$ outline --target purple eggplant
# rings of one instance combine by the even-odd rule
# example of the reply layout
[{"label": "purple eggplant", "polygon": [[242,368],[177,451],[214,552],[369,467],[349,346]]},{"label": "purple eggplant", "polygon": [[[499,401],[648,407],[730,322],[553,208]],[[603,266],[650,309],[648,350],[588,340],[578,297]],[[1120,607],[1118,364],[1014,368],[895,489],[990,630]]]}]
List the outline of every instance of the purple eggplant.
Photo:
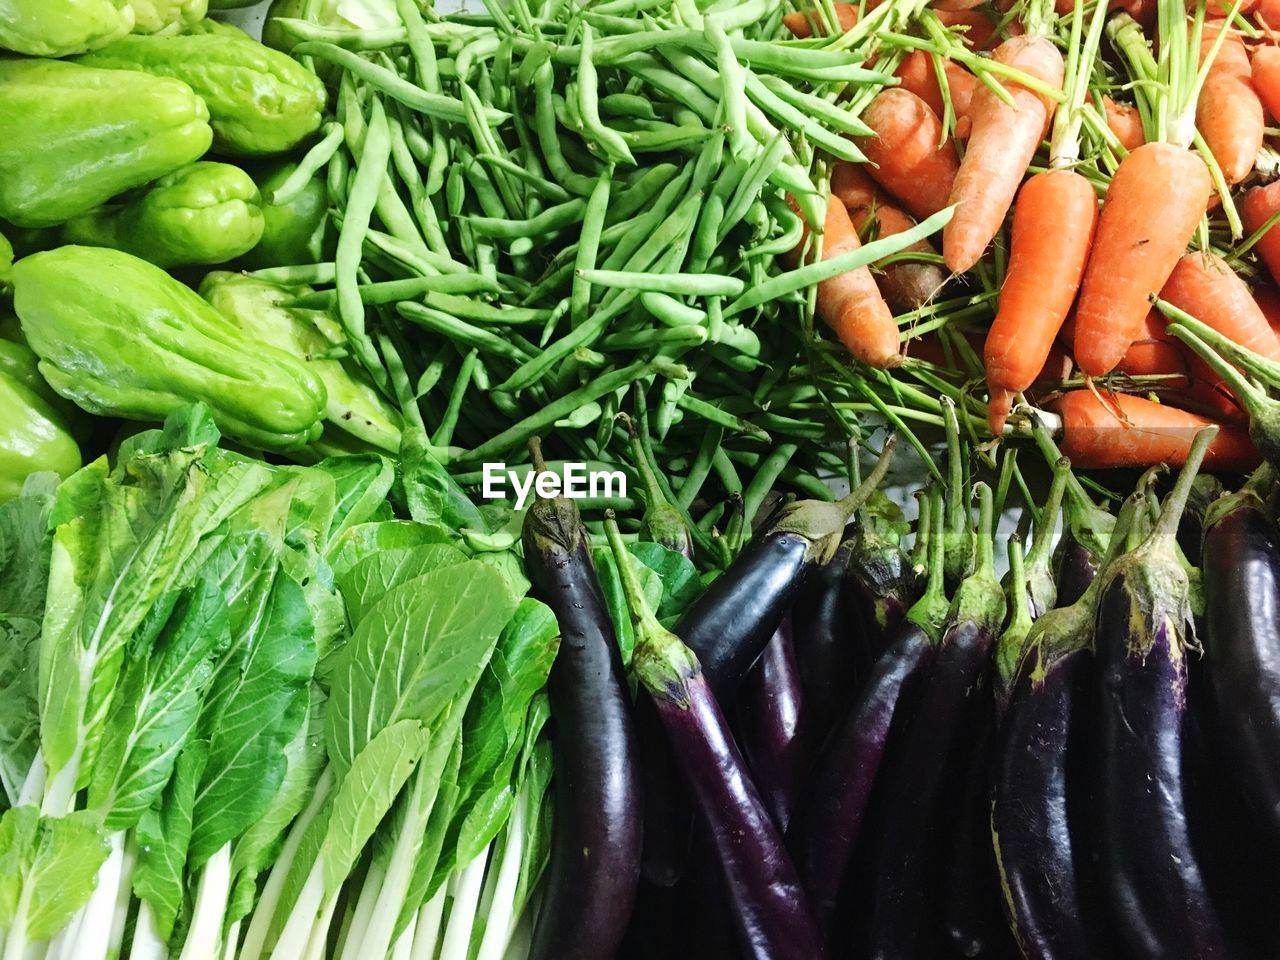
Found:
[{"label": "purple eggplant", "polygon": [[806,778],[812,759],[811,745],[802,713],[807,707],[793,641],[791,620],[788,616],[783,622],[745,679],[737,701],[737,727],[740,741],[754,780],[780,830],[786,831],[798,795]]},{"label": "purple eggplant", "polygon": [[931,954],[939,929],[946,842],[957,813],[947,788],[962,779],[968,754],[966,747],[990,695],[988,683],[992,648],[1005,612],[1004,594],[994,572],[992,534],[992,491],[982,483],[975,485],[981,511],[975,571],[963,581],[954,599],[948,625],[918,707],[895,750],[894,762],[887,768],[887,793],[893,805],[892,816],[886,817],[877,852],[877,878],[871,906],[869,955],[875,960],[911,960]]},{"label": "purple eggplant", "polygon": [[766,529],[754,535],[736,559],[683,614],[675,630],[699,660],[704,676],[719,700],[729,703],[750,666],[755,662],[791,606],[807,577],[834,554],[848,519],[880,483],[888,469],[896,441],[892,435],[886,441],[878,465],[863,484],[837,503],[814,500],[797,501],[784,507]]},{"label": "purple eggplant", "polygon": [[837,910],[841,889],[858,844],[889,744],[899,738],[934,659],[947,608],[944,590],[942,515],[936,513],[934,535],[926,537],[932,551],[926,595],[912,608],[896,639],[878,659],[848,714],[830,737],[819,760],[801,817],[794,823],[788,838],[814,909],[823,930],[830,931]]},{"label": "purple eggplant", "polygon": [[1244,489],[1213,504],[1206,517],[1203,549],[1206,639],[1204,672],[1208,680],[1219,749],[1225,752],[1238,787],[1252,810],[1256,824],[1269,834],[1273,842],[1280,842],[1280,531],[1267,513],[1262,497],[1275,480],[1270,467],[1264,467]]},{"label": "purple eggplant", "polygon": [[[535,928],[531,957],[537,960],[609,960],[617,950],[631,914],[639,877],[643,826],[639,767],[627,684],[613,624],[607,610],[576,504],[569,498],[539,499],[526,516],[523,534],[524,556],[534,591],[555,613],[563,639],[547,685],[555,721],[556,802],[555,829],[546,892]],[[536,440],[533,445],[535,466],[542,467]]]},{"label": "purple eggplant", "polygon": [[[1002,670],[1010,671],[1011,689],[1002,718],[996,757],[990,823],[1002,879],[1006,915],[1021,952],[1029,960],[1072,960],[1081,956],[1103,960],[1113,954],[1101,933],[1104,919],[1093,892],[1087,853],[1080,841],[1090,828],[1089,811],[1078,808],[1089,787],[1090,720],[1095,712],[1092,695],[1094,663],[1091,637],[1102,584],[1097,578],[1076,603],[1048,611],[1027,628],[1011,670],[1012,650],[1001,650]],[[1130,500],[1116,525],[1114,542],[1120,545],[1139,502]]]},{"label": "purple eggplant", "polygon": [[693,652],[677,636],[660,625],[646,602],[613,518],[605,524],[631,608],[636,637],[632,669],[656,707],[678,761],[703,816],[723,874],[731,911],[744,953],[754,960],[824,960],[826,949],[780,835],[749,775],[719,706]]},{"label": "purple eggplant", "polygon": [[[788,630],[788,643],[793,647],[807,711],[807,720],[819,736],[830,729],[842,704],[846,704],[858,680],[860,661],[866,658],[859,648],[864,641],[855,619],[845,602],[843,584],[853,547],[853,539],[845,539],[829,561],[818,568],[809,578],[793,605]],[[770,646],[778,642],[776,635]]]},{"label": "purple eggplant", "polygon": [[[858,675],[864,679],[874,663],[896,637],[908,611],[921,595],[924,584],[919,572],[926,568],[922,557],[918,565],[904,550],[901,542],[905,526],[900,509],[880,493],[873,495],[859,512],[857,530],[853,538],[843,586],[845,608],[854,619],[857,635]],[[922,501],[921,523],[927,530],[931,521],[926,514],[928,499]]]},{"label": "purple eggplant", "polygon": [[1096,849],[1101,883],[1128,956],[1156,960],[1222,960],[1234,956],[1220,919],[1212,906],[1203,871],[1193,847],[1184,794],[1183,726],[1186,703],[1188,641],[1192,625],[1187,573],[1176,547],[1176,532],[1196,472],[1215,428],[1198,433],[1183,471],[1149,536],[1108,568],[1102,586],[1095,641],[1099,669],[1096,680],[1098,735],[1095,770]]}]

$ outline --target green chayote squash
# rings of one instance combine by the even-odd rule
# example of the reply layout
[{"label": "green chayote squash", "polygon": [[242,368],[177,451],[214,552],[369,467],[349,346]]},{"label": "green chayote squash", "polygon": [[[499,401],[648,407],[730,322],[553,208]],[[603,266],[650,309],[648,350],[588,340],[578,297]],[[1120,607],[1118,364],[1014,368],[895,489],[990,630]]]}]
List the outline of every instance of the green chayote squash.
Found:
[{"label": "green chayote squash", "polygon": [[224,10],[244,8],[256,4],[260,0],[209,0],[209,5],[211,9],[218,10]]},{"label": "green chayote squash", "polygon": [[135,15],[134,33],[168,35],[186,31],[203,21],[209,6],[208,0],[129,0]]},{"label": "green chayote squash", "polygon": [[[82,439],[89,434],[91,427],[91,418],[72,403],[59,395],[49,386],[39,371],[39,359],[20,337],[20,330],[16,331],[19,336],[10,339],[5,328],[9,320],[0,325],[0,374],[4,374],[17,381],[52,407],[73,436]],[[12,318],[16,328],[16,318]]]},{"label": "green chayote squash", "polygon": [[212,137],[205,103],[181,82],[134,71],[100,70],[61,60],[0,60],[0,216],[20,227],[51,227],[93,209],[121,193],[151,181],[196,160],[209,148]]},{"label": "green chayote squash", "polygon": [[64,227],[63,234],[66,242],[120,249],[163,267],[223,263],[252,250],[262,237],[264,224],[259,192],[251,177],[237,166],[200,160],[158,180],[137,197],[120,204],[109,205],[71,220]]},{"label": "green chayote squash", "polygon": [[70,245],[24,257],[14,265],[14,305],[29,345],[40,358],[40,373],[58,393],[92,413],[158,422],[175,408],[198,400],[207,403],[224,434],[258,448],[283,450],[302,445],[318,436],[327,398],[322,381],[302,360],[274,347],[265,338],[235,325],[191,290],[149,262],[113,249]]},{"label": "green chayote squash", "polygon": [[327,186],[322,178],[316,176],[294,197],[284,204],[271,203],[271,193],[283,184],[298,165],[292,161],[277,165],[258,180],[263,202],[262,207],[264,226],[261,240],[239,263],[244,269],[252,269],[322,262],[326,259],[326,239],[330,239],[328,215],[329,200]]},{"label": "green chayote squash", "polygon": [[307,287],[285,287],[230,272],[212,272],[202,282],[199,293],[222,314],[247,333],[292,355],[304,357],[312,372],[323,381],[327,393],[325,437],[344,434],[363,444],[394,454],[400,447],[399,415],[388,406],[360,370],[323,356],[345,341],[338,321],[326,311],[285,308],[282,304],[309,291]]},{"label": "green chayote squash", "polygon": [[32,56],[59,57],[87,52],[129,33],[135,23],[135,12],[128,0],[0,0],[0,47]]},{"label": "green chayote squash", "polygon": [[319,128],[326,90],[317,76],[297,61],[250,38],[233,36],[229,32],[215,31],[174,37],[126,36],[78,60],[83,64],[118,70],[135,70],[184,81],[207,103],[215,138],[215,151],[240,156],[269,155],[286,152]]},{"label": "green chayote squash", "polygon": [[0,370],[0,503],[18,496],[28,475],[38,472],[52,471],[65,478],[81,466],[81,453],[62,418],[52,406],[16,379]]}]

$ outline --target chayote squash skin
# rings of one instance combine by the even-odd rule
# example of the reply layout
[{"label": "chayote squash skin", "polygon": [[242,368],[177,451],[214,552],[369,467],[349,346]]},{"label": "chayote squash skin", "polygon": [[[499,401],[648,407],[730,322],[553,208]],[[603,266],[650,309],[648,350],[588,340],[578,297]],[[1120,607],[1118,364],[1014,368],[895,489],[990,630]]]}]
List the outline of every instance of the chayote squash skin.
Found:
[{"label": "chayote squash skin", "polygon": [[210,273],[199,286],[200,295],[235,325],[261,340],[294,356],[300,356],[324,383],[327,399],[325,410],[325,438],[345,434],[356,446],[394,454],[399,451],[401,437],[398,414],[391,409],[360,370],[323,356],[345,340],[339,322],[326,311],[291,309],[281,305],[310,291],[307,287],[284,287],[238,273],[218,271]]},{"label": "chayote squash skin", "polygon": [[253,249],[263,237],[264,221],[258,188],[247,173],[233,165],[199,160],[156,181],[140,195],[121,204],[109,205],[68,221],[62,233],[68,243],[110,247],[127,252],[163,267],[224,263]]},{"label": "chayote squash skin", "polygon": [[239,264],[244,270],[322,262],[331,258],[336,237],[330,229],[328,217],[329,199],[327,186],[321,177],[314,177],[296,197],[283,204],[269,203],[272,192],[283,184],[298,165],[291,161],[276,165],[258,180],[263,203],[264,228],[260,242],[240,260]]},{"label": "chayote squash skin", "polygon": [[4,235],[0,233],[0,289],[10,286],[14,253],[12,245]]},{"label": "chayote squash skin", "polygon": [[37,228],[57,225],[95,208],[123,192],[149,182],[198,159],[209,147],[213,137],[204,103],[185,83],[134,71],[100,70],[69,62],[43,59],[0,60],[0,217],[20,227]]},{"label": "chayote squash skin", "polygon": [[209,0],[129,0],[133,9],[135,21],[132,33],[170,35],[187,31],[203,21],[209,9]]},{"label": "chayote squash skin", "polygon": [[59,57],[87,52],[128,34],[135,24],[135,11],[128,0],[0,0],[0,48],[36,57]]},{"label": "chayote squash skin", "polygon": [[40,372],[56,391],[94,414],[158,421],[180,405],[204,400],[225,434],[257,449],[288,450],[318,437],[327,397],[322,381],[300,360],[233,324],[191,290],[154,265],[115,249],[69,245],[26,257],[14,265],[14,304],[30,347],[40,358]]},{"label": "chayote squash skin", "polygon": [[299,62],[252,39],[220,31],[170,37],[126,36],[78,60],[82,64],[117,70],[137,70],[186,82],[207,104],[215,137],[214,152],[237,156],[265,156],[286,152],[319,129],[327,92],[318,77]]},{"label": "chayote squash skin", "polygon": [[35,472],[52,471],[64,478],[79,469],[82,463],[81,453],[62,418],[52,406],[16,379],[0,370],[0,504],[19,495],[27,477]]}]

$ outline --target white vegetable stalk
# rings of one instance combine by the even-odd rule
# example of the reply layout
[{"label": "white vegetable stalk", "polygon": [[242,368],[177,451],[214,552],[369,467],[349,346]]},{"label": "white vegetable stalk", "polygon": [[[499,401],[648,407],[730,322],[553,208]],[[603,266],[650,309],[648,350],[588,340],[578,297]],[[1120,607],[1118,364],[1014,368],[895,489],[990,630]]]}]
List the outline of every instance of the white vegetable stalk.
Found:
[{"label": "white vegetable stalk", "polygon": [[144,900],[140,902],[136,918],[133,938],[128,960],[168,960],[169,951],[166,939],[162,937],[156,927],[154,914],[149,904]]},{"label": "white vegetable stalk", "polygon": [[388,960],[412,960],[412,955],[418,915],[416,912],[410,919],[405,929],[397,940]]},{"label": "white vegetable stalk", "polygon": [[113,958],[121,957],[123,943],[132,896],[132,880],[137,861],[137,848],[132,835],[126,837],[120,881],[117,886],[116,901],[108,949],[108,955]]},{"label": "white vegetable stalk", "polygon": [[259,960],[270,946],[267,942],[273,919],[286,883],[288,874],[307,830],[320,812],[335,780],[332,768],[326,767],[316,784],[310,802],[290,829],[280,854],[272,868],[250,922],[238,960]]},{"label": "white vegetable stalk", "polygon": [[503,960],[516,926],[515,901],[525,849],[526,794],[521,790],[506,829],[506,837],[500,861],[489,873],[497,878],[492,885],[484,927],[484,934],[475,960]]},{"label": "white vegetable stalk", "polygon": [[325,905],[323,869],[324,855],[321,851],[311,869],[271,956],[272,960],[305,960],[313,933],[319,922],[321,912]]},{"label": "white vegetable stalk", "polygon": [[468,960],[471,938],[491,847],[487,846],[456,878],[457,883],[454,888],[453,901],[440,954],[440,960]]},{"label": "white vegetable stalk", "polygon": [[239,935],[241,923],[238,919],[229,927],[224,945],[222,956],[222,960],[235,960],[237,944],[239,939]]},{"label": "white vegetable stalk", "polygon": [[443,885],[430,900],[420,908],[416,916],[413,947],[410,960],[435,960],[447,894]]},{"label": "white vegetable stalk", "polygon": [[344,959],[349,956],[358,957],[368,957],[379,956],[370,944],[368,951],[364,950],[366,934],[375,912],[386,873],[386,866],[376,860],[368,868],[353,910],[338,939],[337,957]]},{"label": "white vegetable stalk", "polygon": [[[328,898],[321,912],[319,921],[315,924],[304,960],[325,960],[327,955],[328,933],[339,899],[340,891]],[[278,955],[273,952],[273,960]]]},{"label": "white vegetable stalk", "polygon": [[106,960],[110,950],[110,934],[114,921],[121,882],[124,876],[125,862],[126,833],[121,831],[108,836],[109,854],[98,873],[96,885],[88,901],[64,933],[75,932],[63,941],[63,951],[59,956],[65,960]]},{"label": "white vegetable stalk", "polygon": [[34,805],[39,805],[43,797],[46,785],[46,769],[43,759],[42,751],[37,748],[31,767],[20,789],[17,806]]},{"label": "white vegetable stalk", "polygon": [[227,843],[209,858],[201,871],[193,911],[192,920],[181,955],[179,960],[219,960],[222,929],[232,879],[231,862],[231,844]]}]

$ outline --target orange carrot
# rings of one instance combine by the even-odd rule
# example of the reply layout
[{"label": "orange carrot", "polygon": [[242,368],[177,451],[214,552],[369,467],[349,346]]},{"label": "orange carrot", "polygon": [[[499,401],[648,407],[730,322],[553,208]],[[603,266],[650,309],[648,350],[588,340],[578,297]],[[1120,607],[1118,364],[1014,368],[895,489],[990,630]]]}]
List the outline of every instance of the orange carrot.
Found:
[{"label": "orange carrot", "polygon": [[1280,48],[1269,45],[1255,47],[1251,58],[1253,88],[1272,120],[1280,120]]},{"label": "orange carrot", "polygon": [[[783,15],[782,22],[796,38],[810,38],[813,34],[813,24],[821,23],[816,11],[796,11]],[[835,3],[834,6],[841,32],[849,31],[858,21],[858,5],[853,3]],[[866,8],[871,9],[876,5],[869,3]]]},{"label": "orange carrot", "polygon": [[[1003,85],[1017,103],[1017,109],[1010,107],[984,86],[974,94],[971,113],[973,129],[948,201],[958,207],[943,231],[943,255],[948,267],[957,274],[972,269],[998,231],[1052,116],[1053,102],[1007,79]],[[1043,38],[1016,37],[1002,43],[994,52],[994,60],[1022,71],[1054,87],[1061,88],[1064,70],[1062,55],[1054,44]]]},{"label": "orange carrot", "polygon": [[1161,292],[1162,298],[1200,320],[1243,347],[1274,360],[1280,360],[1280,342],[1246,284],[1225,261],[1213,253],[1188,253],[1180,259]]},{"label": "orange carrot", "polygon": [[[901,364],[898,326],[869,268],[863,266],[820,283],[817,290],[816,312],[857,359],[879,368],[891,368]],[[822,257],[824,261],[859,248],[861,243],[843,203],[833,194],[829,199],[824,224]]]},{"label": "orange carrot", "polygon": [[[1090,389],[1071,391],[1059,398],[1053,406],[1062,420],[1062,435],[1059,444],[1062,454],[1070,459],[1073,467],[1087,469],[1140,468],[1163,462],[1177,467],[1184,463],[1196,432],[1215,421],[1165,404],[1132,395],[1110,394],[1103,401]],[[1220,430],[1210,446],[1205,461],[1207,468],[1228,471],[1251,470],[1261,460],[1245,428],[1220,424]]]},{"label": "orange carrot", "polygon": [[1255,17],[1264,28],[1269,28],[1273,30],[1280,29],[1280,0],[1259,0],[1255,12]]},{"label": "orange carrot", "polygon": [[[1265,185],[1253,188],[1245,192],[1238,206],[1244,226],[1251,234],[1262,228],[1266,221],[1280,212],[1280,180]],[[1261,237],[1254,248],[1274,279],[1280,282],[1280,225],[1273,224]]]},{"label": "orange carrot", "polygon": [[[1227,183],[1233,185],[1244,179],[1253,168],[1264,137],[1265,120],[1262,103],[1252,84],[1249,60],[1243,43],[1235,32],[1228,32],[1211,66],[1197,102],[1196,124],[1211,152],[1221,168]],[[1206,25],[1201,56],[1206,54],[1218,31],[1212,24]]]},{"label": "orange carrot", "polygon": [[946,207],[959,164],[954,145],[948,141],[940,146],[941,124],[936,114],[918,96],[899,88],[889,88],[880,93],[863,112],[862,119],[877,135],[861,142],[862,148],[874,167],[869,171],[871,176],[913,215],[922,219]]},{"label": "orange carrot", "polygon": [[[874,218],[876,239],[901,233],[915,226],[915,222],[906,214],[886,200],[865,172],[866,165],[839,161],[833,169],[831,179],[831,194],[843,201],[855,229],[864,237],[869,223]],[[880,268],[878,285],[886,300],[898,310],[914,310],[929,302],[946,282],[946,274],[934,263],[900,260]],[[927,240],[920,240],[908,247],[905,252],[932,254],[937,253]]]},{"label": "orange carrot", "polygon": [[[1156,10],[1155,0],[1110,0],[1109,9],[1122,9],[1140,22],[1147,23],[1154,17]],[[1061,15],[1068,15],[1072,13],[1076,0],[1055,0],[1055,11]]]},{"label": "orange carrot", "polygon": [[985,342],[984,363],[990,395],[989,414],[992,433],[1000,434],[1015,394],[1029,387],[1045,363],[1057,335],[1075,299],[1087,261],[1097,219],[1098,197],[1087,179],[1071,169],[1054,169],[1031,177],[1019,191],[1013,217],[1010,258],[997,313]]},{"label": "orange carrot", "polygon": [[1082,285],[1076,316],[1075,358],[1083,371],[1090,376],[1100,376],[1112,370],[1140,335],[1152,296],[1163,287],[1196,229],[1212,185],[1208,169],[1197,154],[1168,143],[1153,142],[1131,151],[1120,163],[1109,185]]},{"label": "orange carrot", "polygon": [[[901,88],[914,94],[926,102],[936,115],[941,117],[944,110],[944,99],[931,56],[923,51],[913,51],[903,60],[895,74],[901,82]],[[971,124],[970,114],[973,96],[979,84],[978,78],[953,61],[943,59],[943,67],[955,117],[954,134],[960,140],[968,135]]]},{"label": "orange carrot", "polygon": [[1256,302],[1267,318],[1268,322],[1277,335],[1280,336],[1280,289],[1270,283],[1260,283],[1253,288],[1253,294]]},{"label": "orange carrot", "polygon": [[1118,102],[1107,96],[1103,96],[1103,103],[1107,125],[1127,151],[1132,151],[1146,142],[1140,111],[1134,105]]}]

